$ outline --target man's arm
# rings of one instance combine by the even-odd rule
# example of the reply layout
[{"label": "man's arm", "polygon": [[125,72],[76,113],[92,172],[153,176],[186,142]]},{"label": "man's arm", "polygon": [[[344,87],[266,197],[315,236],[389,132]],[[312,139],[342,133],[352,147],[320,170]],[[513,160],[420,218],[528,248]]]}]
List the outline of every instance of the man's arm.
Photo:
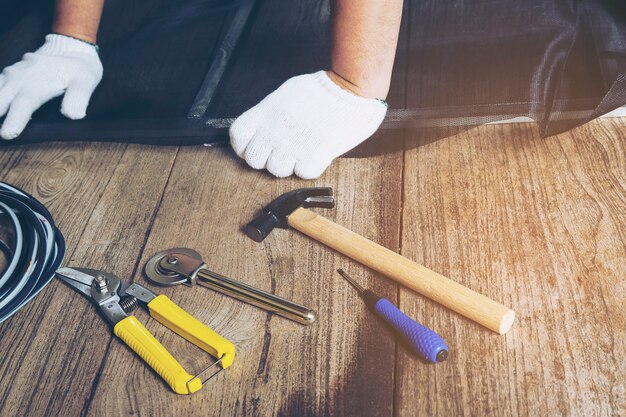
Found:
[{"label": "man's arm", "polygon": [[397,44],[403,5],[403,0],[334,0],[333,16],[332,69],[291,78],[257,105],[243,114],[235,121],[230,130],[231,144],[236,153],[255,169],[266,169],[275,176],[282,177],[294,174],[305,179],[315,178],[321,175],[334,159],[361,143],[376,131],[385,117],[387,106],[384,100],[388,94]]},{"label": "man's arm", "polygon": [[328,75],[334,82],[362,97],[384,99],[388,94],[397,44],[402,14],[403,0],[380,1],[376,0],[361,1],[357,0],[336,0],[334,3],[333,18],[332,72]]},{"label": "man's arm", "polygon": [[95,44],[103,8],[104,0],[57,0],[55,10],[55,14],[52,27],[52,32],[73,37]]},{"label": "man's arm", "polygon": [[36,52],[25,54],[21,61],[4,69],[0,75],[0,117],[7,115],[0,128],[0,136],[4,139],[13,139],[20,135],[35,111],[45,103],[55,97],[65,95],[61,107],[61,113],[72,120],[84,118],[91,95],[101,79],[103,71],[95,43],[104,0],[57,0],[52,34],[47,35],[45,42]]}]

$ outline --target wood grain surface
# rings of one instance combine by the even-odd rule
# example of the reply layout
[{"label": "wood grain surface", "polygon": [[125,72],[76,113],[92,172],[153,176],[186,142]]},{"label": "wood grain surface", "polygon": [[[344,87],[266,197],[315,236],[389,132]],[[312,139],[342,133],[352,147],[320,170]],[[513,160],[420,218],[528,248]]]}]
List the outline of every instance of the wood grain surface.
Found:
[{"label": "wood grain surface", "polygon": [[434,304],[402,290],[400,296],[401,307],[412,316],[440,330],[445,340],[456,348],[449,361],[436,367],[425,367],[404,354],[398,357],[397,392],[404,393],[420,385],[420,395],[396,396],[397,415],[568,415],[624,415],[625,396],[624,389],[625,361],[624,314],[626,263],[626,147],[623,121],[609,120],[593,123],[562,135],[540,140],[533,125],[486,126],[405,152],[405,169],[402,253],[485,295],[511,306],[517,312],[517,321],[509,333],[500,338]]},{"label": "wood grain surface", "polygon": [[[122,277],[132,275],[155,209],[177,149],[116,145],[41,145],[14,153],[15,164],[7,163],[1,171],[1,179],[25,189],[47,205],[68,242],[67,264],[113,270]],[[0,327],[1,349],[3,360],[0,364],[1,415],[69,415],[79,415],[89,403],[111,340],[111,331],[87,300],[58,281],[54,281],[37,298]]]},{"label": "wood grain surface", "polygon": [[[0,415],[5,416],[142,416],[451,416],[524,416],[528,415],[621,416],[626,412],[625,374],[626,178],[626,119],[596,121],[566,134],[541,140],[532,124],[485,126],[406,150],[370,159],[340,159],[318,180],[277,179],[244,166],[227,148],[166,148],[94,144],[52,144],[0,150],[0,179],[24,188],[47,204],[69,242],[67,265],[102,268],[164,294],[237,345],[236,363],[193,396],[177,396],[112,333],[106,323],[83,297],[56,281],[0,328]],[[337,208],[319,213],[466,286],[514,308],[519,316],[510,332],[502,337],[364,268],[295,231],[275,230],[262,244],[251,241],[239,230],[263,205],[282,192],[304,186],[332,186],[337,196]],[[200,252],[213,270],[310,306],[318,312],[319,321],[308,328],[200,287],[157,288],[147,283],[140,270],[153,253],[174,246],[188,246]],[[359,281],[399,305],[406,313],[441,333],[452,350],[449,360],[433,366],[418,359],[368,312],[355,293],[334,271],[342,266]],[[190,372],[201,370],[211,358],[155,321],[141,310],[136,315]],[[421,141],[408,132],[407,141]]]}]

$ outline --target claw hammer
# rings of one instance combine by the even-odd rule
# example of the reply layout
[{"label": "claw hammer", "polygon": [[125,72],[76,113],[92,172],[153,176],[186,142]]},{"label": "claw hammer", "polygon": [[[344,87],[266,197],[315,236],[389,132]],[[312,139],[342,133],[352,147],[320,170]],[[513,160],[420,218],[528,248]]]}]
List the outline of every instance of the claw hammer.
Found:
[{"label": "claw hammer", "polygon": [[404,257],[307,209],[313,207],[334,208],[334,200],[331,188],[304,188],[291,191],[281,195],[263,208],[262,213],[245,226],[244,231],[249,237],[258,242],[263,241],[274,228],[293,228],[364,265],[458,313],[499,334],[505,334],[511,327],[515,318],[515,312],[501,304]]}]

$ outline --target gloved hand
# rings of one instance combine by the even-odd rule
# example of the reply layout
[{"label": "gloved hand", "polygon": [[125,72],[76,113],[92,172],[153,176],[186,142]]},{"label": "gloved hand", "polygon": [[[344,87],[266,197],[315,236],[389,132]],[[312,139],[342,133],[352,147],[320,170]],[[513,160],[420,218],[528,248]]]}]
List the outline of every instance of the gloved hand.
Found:
[{"label": "gloved hand", "polygon": [[362,97],[345,90],[331,80],[324,70],[316,73],[298,76],[290,79],[254,107],[243,114],[233,123],[230,130],[231,144],[237,155],[244,159],[253,169],[266,169],[276,177],[285,177],[294,174],[304,179],[311,179],[319,177],[334,159],[361,143],[376,131],[384,119],[387,109],[386,103],[380,100]]},{"label": "gloved hand", "polygon": [[84,118],[91,95],[102,78],[103,69],[95,46],[67,36],[52,34],[46,36],[46,42],[35,53],[26,53],[21,61],[4,69],[0,75],[0,117],[7,115],[0,129],[0,136],[4,139],[13,139],[20,135],[34,112],[46,102],[65,93],[60,112],[71,120]]}]

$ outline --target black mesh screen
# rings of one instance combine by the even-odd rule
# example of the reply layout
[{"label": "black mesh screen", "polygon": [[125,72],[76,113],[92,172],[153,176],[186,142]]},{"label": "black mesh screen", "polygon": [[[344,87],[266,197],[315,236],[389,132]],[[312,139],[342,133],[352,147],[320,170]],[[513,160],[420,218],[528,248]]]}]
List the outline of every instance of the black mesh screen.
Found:
[{"label": "black mesh screen", "polygon": [[[219,1],[215,0],[107,0],[99,37],[105,77],[93,96],[85,121],[68,121],[58,114],[60,98],[39,110],[17,144],[45,140],[104,140],[164,144],[191,144],[227,141],[226,129],[233,118],[257,102],[291,76],[329,67],[330,9],[328,1],[310,0]],[[488,122],[526,115],[539,123],[542,136],[564,131],[626,104],[626,8],[622,1],[596,0],[531,0],[522,2],[510,0],[415,0],[406,2],[390,100],[391,110],[382,128],[412,128],[427,140],[449,134],[451,128],[462,129]],[[23,53],[38,48],[49,29],[52,10],[51,1],[0,0],[0,68],[18,61]],[[350,154],[361,155],[383,152],[401,147],[403,135],[378,135]],[[191,118],[190,111],[199,101],[209,104],[204,113]]]}]

